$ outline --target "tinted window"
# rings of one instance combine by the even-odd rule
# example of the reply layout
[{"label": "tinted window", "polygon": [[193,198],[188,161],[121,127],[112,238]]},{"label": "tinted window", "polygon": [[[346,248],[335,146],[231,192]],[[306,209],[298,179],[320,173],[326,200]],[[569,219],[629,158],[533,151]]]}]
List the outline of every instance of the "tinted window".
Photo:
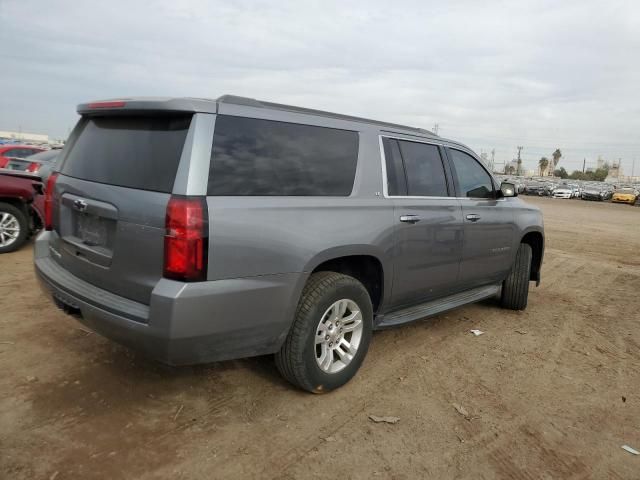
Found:
[{"label": "tinted window", "polygon": [[493,196],[493,186],[489,175],[479,163],[471,156],[461,151],[450,149],[449,151],[456,171],[460,192],[462,196],[477,198],[488,198]]},{"label": "tinted window", "polygon": [[67,155],[62,166],[62,173],[80,179],[138,189],[165,192],[171,192],[190,121],[192,116],[113,117],[83,119],[79,135]]},{"label": "tinted window", "polygon": [[28,159],[35,162],[52,162],[59,154],[62,150],[47,150],[49,151],[40,152],[29,156]]},{"label": "tinted window", "polygon": [[274,196],[348,196],[352,191],[358,155],[358,136],[356,132],[256,119],[219,115],[216,121],[208,189],[208,195],[226,195],[249,196],[255,195]]},{"label": "tinted window", "polygon": [[14,148],[9,150],[4,153],[4,156],[8,157],[17,158],[23,158],[25,155],[22,154],[22,149],[18,149]]},{"label": "tinted window", "polygon": [[10,150],[9,155],[5,154],[5,155],[17,158],[25,158],[31,155],[40,151],[40,150],[25,148],[16,148],[18,149],[14,149]]},{"label": "tinted window", "polygon": [[383,138],[383,144],[384,148],[387,177],[387,182],[388,194],[392,196],[407,196],[407,191],[406,178],[399,147],[397,140],[385,138]]},{"label": "tinted window", "polygon": [[399,144],[406,172],[408,196],[448,196],[446,179],[442,162],[438,146],[413,142],[401,140]]}]

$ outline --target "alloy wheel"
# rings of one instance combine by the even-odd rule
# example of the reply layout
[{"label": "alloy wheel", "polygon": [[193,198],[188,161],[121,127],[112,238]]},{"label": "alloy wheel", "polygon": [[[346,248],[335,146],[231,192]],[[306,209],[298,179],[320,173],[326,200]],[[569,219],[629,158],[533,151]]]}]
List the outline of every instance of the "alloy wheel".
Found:
[{"label": "alloy wheel", "polygon": [[316,329],[315,344],[316,361],[321,370],[330,374],[337,373],[350,364],[357,352],[361,342],[363,330],[363,319],[361,309],[352,299],[342,299],[335,302],[325,311]]},{"label": "alloy wheel", "polygon": [[7,247],[14,243],[18,238],[20,234],[20,226],[17,218],[9,212],[0,212],[0,247]]}]

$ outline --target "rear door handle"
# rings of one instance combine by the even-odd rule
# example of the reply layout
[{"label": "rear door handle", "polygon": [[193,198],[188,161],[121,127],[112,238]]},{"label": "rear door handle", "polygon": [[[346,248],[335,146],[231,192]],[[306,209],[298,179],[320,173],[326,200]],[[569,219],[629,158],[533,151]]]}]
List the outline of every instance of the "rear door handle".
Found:
[{"label": "rear door handle", "polygon": [[472,222],[476,222],[481,219],[480,215],[476,214],[467,214],[466,217],[466,219]]},{"label": "rear door handle", "polygon": [[404,215],[400,216],[400,220],[401,222],[410,223],[416,223],[420,221],[421,219],[419,216],[410,214],[408,215]]}]

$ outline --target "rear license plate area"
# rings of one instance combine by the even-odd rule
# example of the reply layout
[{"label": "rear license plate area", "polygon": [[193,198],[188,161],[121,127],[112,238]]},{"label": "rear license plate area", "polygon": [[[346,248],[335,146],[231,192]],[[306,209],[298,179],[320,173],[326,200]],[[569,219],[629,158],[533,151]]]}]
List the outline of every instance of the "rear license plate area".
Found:
[{"label": "rear license plate area", "polygon": [[76,212],[74,226],[74,236],[78,238],[84,244],[90,247],[110,248],[112,243],[111,232],[115,226],[115,220],[102,218],[91,214]]},{"label": "rear license plate area", "polygon": [[103,267],[110,267],[113,256],[113,247],[115,243],[115,239],[117,224],[116,219],[105,218],[94,214],[83,212],[71,211],[71,220],[67,234],[62,236],[64,243],[63,247],[64,252],[72,257]]}]

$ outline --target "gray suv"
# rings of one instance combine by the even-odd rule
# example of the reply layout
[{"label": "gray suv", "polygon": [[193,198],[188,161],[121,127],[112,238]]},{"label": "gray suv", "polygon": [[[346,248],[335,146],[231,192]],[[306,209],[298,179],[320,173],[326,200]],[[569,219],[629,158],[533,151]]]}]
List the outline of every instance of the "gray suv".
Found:
[{"label": "gray suv", "polygon": [[81,116],[60,157],[59,171],[50,176],[46,190],[46,227],[35,243],[35,268],[42,285],[58,306],[95,331],[168,364],[183,365],[274,353],[277,367],[288,381],[310,392],[325,392],[345,384],[356,372],[365,357],[373,331],[414,321],[458,306],[499,295],[503,308],[525,309],[530,281],[539,283],[544,241],[541,211],[519,200],[512,184],[499,185],[469,148],[422,129],[225,95],[216,100],[139,98],[82,104],[77,108]]}]

